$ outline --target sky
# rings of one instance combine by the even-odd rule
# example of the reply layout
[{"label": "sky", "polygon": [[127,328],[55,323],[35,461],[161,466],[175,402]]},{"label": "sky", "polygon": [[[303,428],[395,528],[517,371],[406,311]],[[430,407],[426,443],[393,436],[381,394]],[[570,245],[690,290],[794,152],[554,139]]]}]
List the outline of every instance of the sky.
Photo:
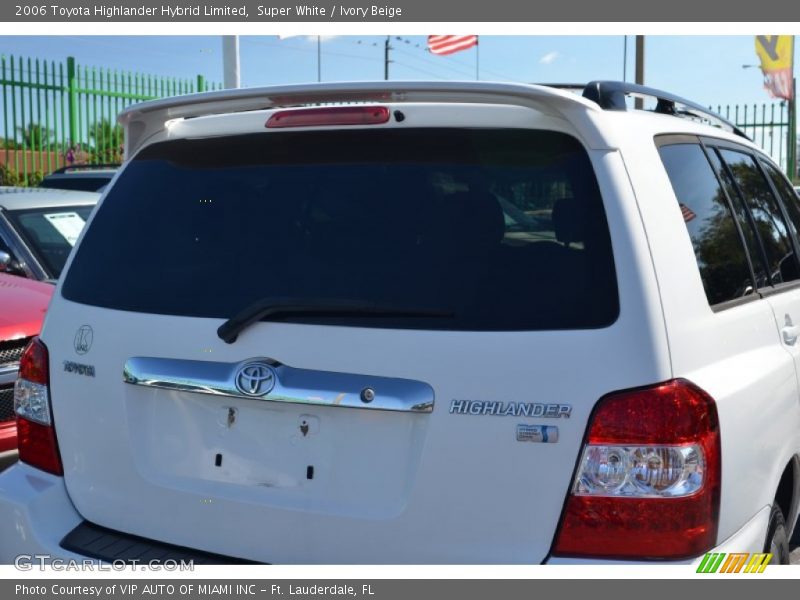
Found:
[{"label": "sky", "polygon": [[[558,83],[584,83],[593,79],[634,79],[634,36],[627,36],[628,56],[627,69],[623,71],[625,36],[490,36],[480,36],[479,51],[472,49],[447,57],[433,56],[425,50],[426,36],[391,36],[390,79],[450,79],[475,80],[477,59],[480,80]],[[758,68],[742,68],[757,63],[753,36],[646,36],[645,84],[669,91],[705,105],[769,103]],[[1,36],[0,54],[60,61],[71,55],[82,65],[134,71],[147,74],[191,78],[201,74],[211,81],[222,81],[222,44],[220,36]],[[242,86],[317,81],[317,36],[299,36],[281,39],[276,36],[241,36],[240,45]],[[321,38],[321,81],[366,80],[384,79],[384,36],[345,35]]]}]

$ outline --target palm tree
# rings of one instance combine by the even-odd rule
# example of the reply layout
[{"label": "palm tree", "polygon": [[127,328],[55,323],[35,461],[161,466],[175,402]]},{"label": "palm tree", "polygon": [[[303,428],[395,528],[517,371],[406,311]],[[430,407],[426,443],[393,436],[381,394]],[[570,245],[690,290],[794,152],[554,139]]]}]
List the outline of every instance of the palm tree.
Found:
[{"label": "palm tree", "polygon": [[92,153],[95,161],[103,163],[112,163],[121,161],[123,137],[123,129],[118,124],[114,123],[109,119],[102,119],[89,126],[88,132],[90,152]]},{"label": "palm tree", "polygon": [[17,127],[17,131],[22,140],[21,145],[28,149],[43,149],[49,147],[53,142],[53,131],[43,127],[39,124],[35,123],[30,123],[25,127]]}]

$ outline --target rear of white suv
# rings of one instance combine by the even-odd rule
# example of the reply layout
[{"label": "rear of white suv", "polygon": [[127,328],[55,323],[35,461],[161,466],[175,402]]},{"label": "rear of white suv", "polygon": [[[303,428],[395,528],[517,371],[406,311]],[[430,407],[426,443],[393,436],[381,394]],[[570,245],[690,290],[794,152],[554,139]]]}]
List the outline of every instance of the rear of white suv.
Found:
[{"label": "rear of white suv", "polygon": [[[682,367],[673,348],[687,339],[671,312],[685,309],[700,327],[723,331],[708,304],[682,214],[652,135],[646,152],[637,147],[660,117],[638,132],[621,130],[622,116],[570,93],[541,87],[469,84],[391,84],[247,90],[143,105],[123,115],[130,159],[97,210],[67,267],[41,336],[27,351],[17,392],[17,413],[31,435],[20,465],[0,477],[0,507],[18,514],[12,526],[0,521],[0,560],[37,552],[113,560],[148,556],[202,556],[206,560],[293,563],[534,563],[582,560],[696,560],[712,548],[761,552],[779,480],[796,463],[797,433],[770,443],[782,456],[764,473],[752,473],[765,454],[735,447],[754,410],[752,389],[727,386],[720,373],[758,357],[749,381],[771,384],[768,394],[788,413],[781,431],[797,423],[798,388],[791,357],[780,344],[772,309],[750,285],[741,326],[754,334],[749,341],[728,334],[715,364],[689,349]],[[739,458],[765,492],[736,499],[744,482],[732,482]],[[794,523],[797,493],[792,469],[786,519]],[[685,278],[675,290],[667,254],[676,257]],[[659,235],[679,236],[654,250]],[[319,102],[343,100],[357,104],[318,106]]]}]

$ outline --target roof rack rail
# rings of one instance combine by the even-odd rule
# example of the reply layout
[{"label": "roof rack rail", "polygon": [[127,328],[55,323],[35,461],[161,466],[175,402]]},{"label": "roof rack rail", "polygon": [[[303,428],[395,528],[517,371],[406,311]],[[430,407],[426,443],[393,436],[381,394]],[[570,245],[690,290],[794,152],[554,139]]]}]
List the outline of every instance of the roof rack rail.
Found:
[{"label": "roof rack rail", "polygon": [[579,90],[583,91],[587,85],[584,83],[544,83],[534,82],[531,84],[547,87],[564,90]]},{"label": "roof rack rail", "polygon": [[51,172],[51,174],[63,174],[70,171],[86,170],[109,169],[115,169],[121,166],[119,163],[100,163],[96,164],[75,164],[62,167]]},{"label": "roof rack rail", "polygon": [[626,96],[631,96],[653,98],[658,101],[653,112],[677,116],[687,116],[705,119],[737,135],[749,140],[747,135],[735,125],[718,114],[699,104],[664,91],[636,84],[616,81],[592,81],[585,86],[583,96],[587,99],[594,101],[604,110],[627,111]]}]

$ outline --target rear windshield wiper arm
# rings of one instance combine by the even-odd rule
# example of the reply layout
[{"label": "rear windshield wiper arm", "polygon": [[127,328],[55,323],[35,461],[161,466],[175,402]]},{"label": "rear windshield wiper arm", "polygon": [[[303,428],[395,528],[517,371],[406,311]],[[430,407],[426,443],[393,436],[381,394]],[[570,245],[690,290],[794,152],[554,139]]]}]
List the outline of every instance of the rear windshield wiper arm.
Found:
[{"label": "rear windshield wiper arm", "polygon": [[391,306],[370,302],[329,299],[314,300],[295,298],[280,298],[270,297],[261,299],[251,304],[223,323],[217,330],[218,337],[229,344],[236,341],[238,334],[255,322],[294,316],[344,316],[365,317],[452,318],[455,314],[449,311]]}]

